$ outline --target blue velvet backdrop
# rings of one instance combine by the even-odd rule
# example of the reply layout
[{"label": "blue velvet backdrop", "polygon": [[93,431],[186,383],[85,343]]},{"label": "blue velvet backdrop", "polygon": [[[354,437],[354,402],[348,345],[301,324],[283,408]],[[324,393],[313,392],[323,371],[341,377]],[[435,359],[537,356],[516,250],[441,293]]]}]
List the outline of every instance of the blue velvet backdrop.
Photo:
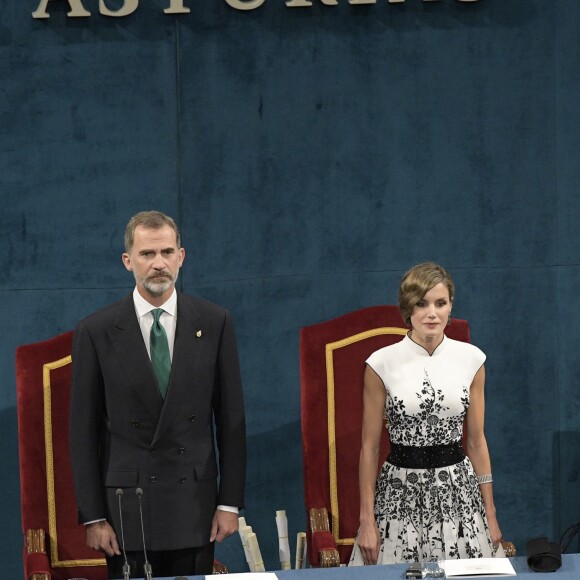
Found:
[{"label": "blue velvet backdrop", "polygon": [[[527,538],[545,533],[555,538],[571,521],[580,519],[580,393],[577,387],[580,301],[579,233],[580,145],[580,3],[576,0],[487,0],[466,4],[451,0],[351,6],[340,0],[340,6],[291,9],[274,0],[251,12],[234,11],[224,0],[188,0],[192,14],[176,17],[163,14],[168,1],[143,1],[136,14],[118,20],[98,15],[98,0],[85,0],[91,19],[67,19],[68,3],[51,1],[49,21],[31,19],[38,0],[3,2],[0,24],[0,189],[3,210],[0,216],[3,320],[0,399],[1,549],[2,578],[21,578],[21,548],[14,370],[15,346],[45,339],[75,326],[77,320],[129,291],[133,282],[121,263],[123,225],[137,210],[158,208],[178,218],[188,254],[181,279],[182,290],[228,306],[236,320],[246,394],[250,453],[246,516],[259,535],[268,568],[276,568],[275,509],[287,509],[293,534],[304,527],[299,416],[299,328],[368,305],[395,302],[397,282],[406,267],[429,258],[442,263],[455,275],[458,291],[454,313],[471,321],[473,341],[488,353],[487,432],[494,465],[496,500],[503,532],[523,549]],[[243,555],[236,537],[220,547],[219,555],[235,571],[243,571]]]}]

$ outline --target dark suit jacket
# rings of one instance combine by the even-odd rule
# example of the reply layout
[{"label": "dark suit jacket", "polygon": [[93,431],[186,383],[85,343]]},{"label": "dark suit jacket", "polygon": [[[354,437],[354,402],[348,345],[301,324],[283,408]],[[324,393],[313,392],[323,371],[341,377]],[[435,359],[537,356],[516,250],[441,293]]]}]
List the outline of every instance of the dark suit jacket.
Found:
[{"label": "dark suit jacket", "polygon": [[[178,293],[176,331],[171,372],[166,400],[162,399],[137,319],[132,294],[80,322],[75,332],[73,347],[73,378],[71,398],[70,445],[80,523],[107,518],[121,540],[117,488],[123,489],[122,503],[125,545],[127,550],[143,550],[136,487],[143,488],[142,507],[147,548],[153,550],[171,550],[206,545],[209,541],[212,518],[217,504],[243,507],[245,478],[245,425],[239,365],[233,327],[227,311],[208,302]],[[214,436],[214,424],[219,453],[219,478]]]}]

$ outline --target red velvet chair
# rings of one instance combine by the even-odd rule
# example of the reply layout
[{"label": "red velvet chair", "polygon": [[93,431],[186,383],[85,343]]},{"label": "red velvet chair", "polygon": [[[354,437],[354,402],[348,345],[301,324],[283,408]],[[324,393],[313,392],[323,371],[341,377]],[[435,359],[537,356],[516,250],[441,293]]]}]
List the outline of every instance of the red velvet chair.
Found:
[{"label": "red velvet chair", "polygon": [[16,369],[22,520],[25,541],[24,552],[24,571],[26,580],[64,580],[80,576],[89,580],[107,580],[105,560],[100,553],[85,546],[85,533],[83,527],[77,524],[77,515],[70,462],[68,440],[72,331],[46,341],[19,347],[16,352]]},{"label": "red velvet chair", "polygon": [[[107,580],[106,562],[101,553],[88,548],[85,543],[85,532],[83,526],[77,524],[77,514],[68,444],[71,368],[72,331],[43,342],[18,347],[16,354],[16,369],[22,522],[24,537],[24,576],[26,580],[64,580],[79,577],[89,580]],[[227,573],[226,567],[216,561],[214,565],[214,573]]]},{"label": "red velvet chair", "polygon": [[[349,560],[359,523],[358,466],[361,442],[363,377],[365,361],[372,352],[401,340],[408,330],[395,306],[375,306],[355,311],[332,320],[301,329],[300,351],[301,409],[303,444],[305,500],[308,517],[307,537],[309,558],[312,566],[336,566]],[[445,333],[451,338],[469,342],[469,330],[466,320],[454,319]],[[380,464],[385,460],[389,450],[388,434],[385,428],[380,450]]]}]

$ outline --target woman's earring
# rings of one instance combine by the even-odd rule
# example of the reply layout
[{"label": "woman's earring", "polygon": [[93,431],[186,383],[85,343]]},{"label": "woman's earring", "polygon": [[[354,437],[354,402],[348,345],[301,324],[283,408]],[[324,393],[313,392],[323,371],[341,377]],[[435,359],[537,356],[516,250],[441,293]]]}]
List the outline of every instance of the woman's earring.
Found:
[{"label": "woman's earring", "polygon": [[451,315],[450,313],[448,317],[447,326],[449,326],[450,325],[452,321]]}]

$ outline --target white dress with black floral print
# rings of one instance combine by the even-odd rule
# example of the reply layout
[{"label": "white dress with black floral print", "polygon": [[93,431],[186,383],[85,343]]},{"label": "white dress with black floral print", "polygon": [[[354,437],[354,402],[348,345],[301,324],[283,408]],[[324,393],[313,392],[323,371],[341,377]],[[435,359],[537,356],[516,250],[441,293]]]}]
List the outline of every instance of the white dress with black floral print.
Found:
[{"label": "white dress with black floral print", "polygon": [[[381,541],[378,563],[393,563],[419,560],[419,548],[424,560],[488,557],[492,556],[492,545],[485,515],[483,501],[471,462],[467,457],[459,463],[442,468],[428,469],[414,469],[400,468],[385,461],[377,480],[375,499],[375,515],[380,533]],[[470,402],[470,386],[476,373],[485,361],[485,354],[475,346],[445,337],[432,355],[407,336],[400,342],[376,351],[366,361],[381,378],[387,391],[386,410],[391,441],[401,445],[418,447],[450,444],[462,440],[464,418]],[[360,551],[355,544],[349,565],[363,565]]]}]

